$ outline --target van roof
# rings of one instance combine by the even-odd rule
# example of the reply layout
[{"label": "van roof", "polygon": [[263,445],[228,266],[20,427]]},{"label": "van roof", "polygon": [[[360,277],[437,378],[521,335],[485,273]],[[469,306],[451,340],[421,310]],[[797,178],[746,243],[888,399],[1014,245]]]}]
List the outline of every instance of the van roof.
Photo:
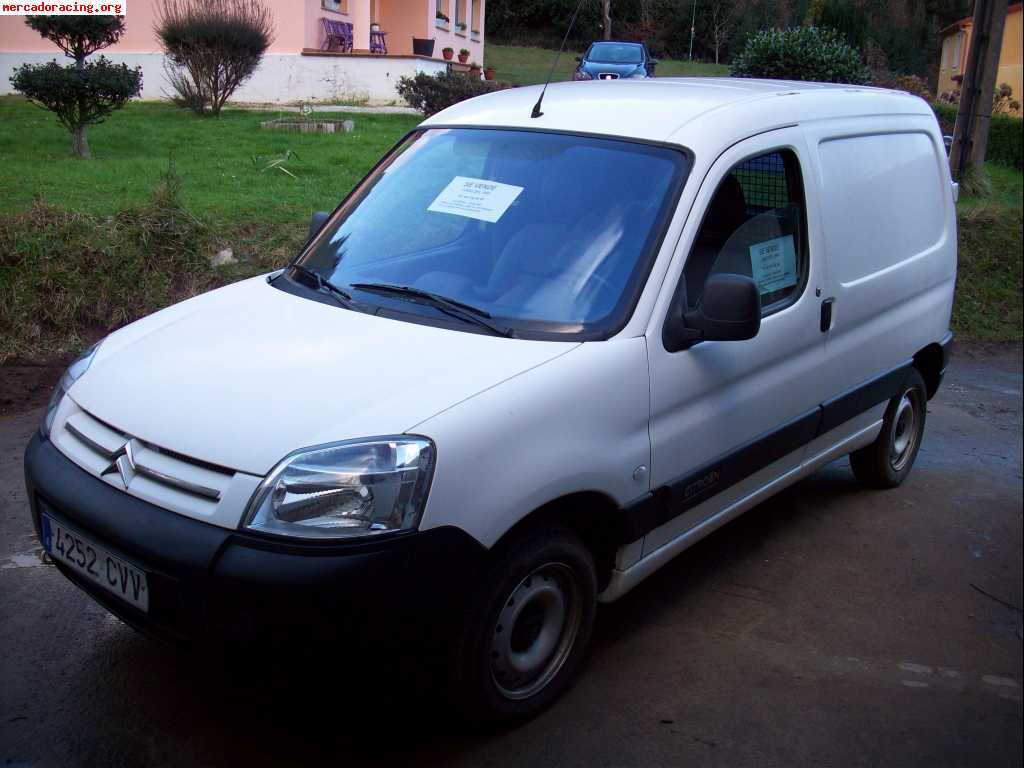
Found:
[{"label": "van roof", "polygon": [[516,87],[460,102],[424,121],[424,126],[468,126],[522,128],[598,134],[685,145],[708,144],[709,136],[718,137],[714,143],[730,142],[764,130],[813,120],[880,115],[934,115],[926,101],[901,91],[852,85],[738,78],[663,78],[551,83],[544,98],[541,118],[529,117],[542,86]]}]

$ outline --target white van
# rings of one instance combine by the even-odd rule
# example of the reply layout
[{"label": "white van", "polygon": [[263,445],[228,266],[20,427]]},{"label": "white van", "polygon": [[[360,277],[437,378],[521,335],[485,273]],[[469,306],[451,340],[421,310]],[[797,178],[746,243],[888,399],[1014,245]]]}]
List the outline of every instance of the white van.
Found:
[{"label": "white van", "polygon": [[68,368],[26,453],[27,479],[38,535],[62,572],[126,622],[163,637],[198,644],[232,632],[253,642],[281,631],[285,641],[340,665],[378,656],[347,656],[357,639],[375,648],[378,625],[410,655],[421,654],[428,632],[450,631],[451,680],[468,713],[495,720],[530,716],[565,689],[585,656],[598,603],[616,600],[682,550],[770,495],[849,453],[855,475],[872,488],[894,487],[906,479],[921,443],[927,404],[947,369],[956,262],[955,195],[936,119],[926,102],[903,93],[859,87],[728,78],[552,84],[537,118],[531,116],[538,88],[515,89],[464,102],[428,119],[394,148],[320,225],[288,269],[195,297],[114,332]]}]

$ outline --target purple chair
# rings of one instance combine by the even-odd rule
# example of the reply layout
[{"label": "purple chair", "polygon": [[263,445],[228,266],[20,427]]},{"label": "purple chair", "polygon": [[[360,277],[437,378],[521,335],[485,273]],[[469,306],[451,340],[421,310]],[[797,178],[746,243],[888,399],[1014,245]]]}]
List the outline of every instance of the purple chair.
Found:
[{"label": "purple chair", "polygon": [[353,48],[353,27],[350,23],[321,18],[325,38],[322,46],[322,50],[331,50],[335,45],[340,52],[351,52]]},{"label": "purple chair", "polygon": [[370,31],[370,52],[376,54],[387,54],[386,39],[386,32],[377,30],[377,31]]}]

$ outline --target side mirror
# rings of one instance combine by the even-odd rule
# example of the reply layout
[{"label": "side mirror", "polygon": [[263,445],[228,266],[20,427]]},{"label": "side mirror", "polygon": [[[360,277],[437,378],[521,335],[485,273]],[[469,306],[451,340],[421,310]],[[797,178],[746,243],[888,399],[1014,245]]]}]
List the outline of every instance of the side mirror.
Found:
[{"label": "side mirror", "polygon": [[663,330],[663,341],[667,351],[674,352],[684,349],[699,341],[710,340],[728,341],[749,339],[756,336],[760,328],[761,314],[760,293],[756,284],[750,277],[736,274],[720,273],[707,278],[699,308],[691,311],[686,310],[685,288],[677,292]]},{"label": "side mirror", "polygon": [[319,231],[330,216],[330,212],[322,211],[313,212],[310,222],[308,236],[310,239]]}]

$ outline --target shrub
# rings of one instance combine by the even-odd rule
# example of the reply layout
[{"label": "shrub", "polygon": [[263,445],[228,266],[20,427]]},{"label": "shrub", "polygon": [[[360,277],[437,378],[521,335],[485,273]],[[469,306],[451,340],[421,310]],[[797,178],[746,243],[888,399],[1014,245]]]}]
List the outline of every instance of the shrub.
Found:
[{"label": "shrub", "polygon": [[53,112],[60,123],[72,133],[74,150],[81,157],[91,157],[87,135],[88,125],[99,123],[141,92],[142,82],[141,70],[113,64],[102,56],[96,61],[86,63],[87,56],[116,42],[124,32],[123,18],[116,16],[27,16],[26,24],[57,45],[75,64],[64,67],[55,61],[37,65],[25,64],[16,69],[10,81],[14,89],[38,105]]},{"label": "shrub", "polygon": [[997,114],[992,116],[990,124],[986,155],[986,159],[992,162],[1019,170],[1024,170],[1024,131],[1022,131],[1022,121],[1019,117]]},{"label": "shrub", "polygon": [[446,72],[433,75],[421,72],[412,77],[402,77],[397,86],[398,93],[405,99],[408,104],[425,115],[429,116],[461,101],[494,91],[509,88],[509,84],[492,81],[483,81],[453,72]]},{"label": "shrub", "polygon": [[892,73],[885,72],[873,74],[871,85],[879,87],[904,91],[920,97],[929,102],[933,101],[934,96],[930,88],[924,79],[916,75],[896,75]]},{"label": "shrub", "polygon": [[158,12],[156,31],[167,53],[166,74],[176,95],[171,98],[178,104],[200,114],[210,113],[216,115],[239,86],[252,75],[273,39],[271,12],[263,0],[162,0]]},{"label": "shrub", "polygon": [[[1001,114],[993,114],[991,119],[985,160],[1019,170],[1024,170],[1024,133],[1021,119]],[[952,135],[954,130],[957,108],[955,103],[938,102],[932,104],[943,134]]]},{"label": "shrub", "polygon": [[1012,88],[1008,83],[1001,83],[996,89],[993,100],[993,113],[1011,114],[1015,115],[1020,113],[1021,109],[1021,105],[1020,101],[1014,98]]},{"label": "shrub", "polygon": [[221,284],[225,278],[210,268],[206,254],[211,246],[208,228],[185,209],[180,199],[180,180],[171,166],[147,202],[122,210],[112,217],[96,216],[52,207],[40,201],[24,212],[0,215],[0,275],[7,271],[10,281],[0,280],[0,364],[6,356],[41,359],[66,355],[81,347],[89,338],[118,327],[182,299]]},{"label": "shrub", "polygon": [[871,79],[858,50],[850,45],[834,30],[814,27],[801,27],[784,30],[763,30],[750,36],[744,48],[734,61],[731,70],[732,76],[863,84]]}]

